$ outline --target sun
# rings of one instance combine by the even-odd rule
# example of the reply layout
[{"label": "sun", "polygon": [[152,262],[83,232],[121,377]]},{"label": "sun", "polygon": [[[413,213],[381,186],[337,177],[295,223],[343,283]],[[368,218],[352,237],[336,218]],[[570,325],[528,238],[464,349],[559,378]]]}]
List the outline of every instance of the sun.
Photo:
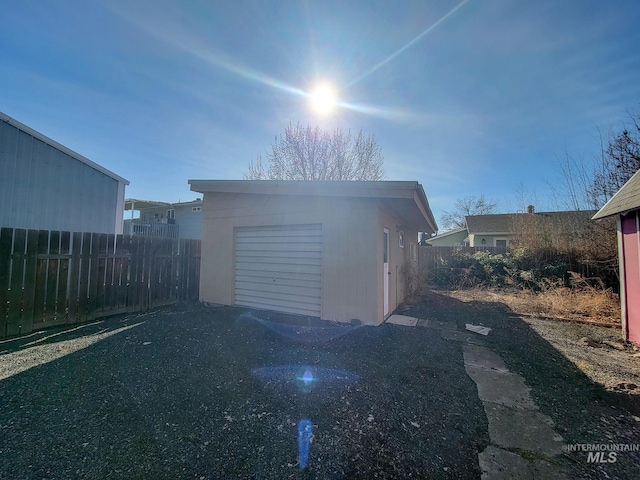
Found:
[{"label": "sun", "polygon": [[328,115],[334,110],[337,104],[337,97],[335,89],[329,83],[323,83],[315,87],[310,94],[310,101],[312,110],[320,115]]}]

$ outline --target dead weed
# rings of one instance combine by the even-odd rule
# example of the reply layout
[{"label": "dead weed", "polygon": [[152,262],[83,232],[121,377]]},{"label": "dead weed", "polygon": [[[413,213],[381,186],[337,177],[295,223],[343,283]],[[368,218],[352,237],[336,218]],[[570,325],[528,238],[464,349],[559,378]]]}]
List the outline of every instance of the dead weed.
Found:
[{"label": "dead weed", "polygon": [[451,292],[452,296],[461,300],[467,300],[488,301],[505,304],[516,313],[529,315],[577,320],[586,320],[605,324],[620,323],[620,297],[609,290],[601,290],[593,288],[577,288],[559,287],[539,292],[535,292],[528,290],[501,290],[478,288],[468,290]]}]

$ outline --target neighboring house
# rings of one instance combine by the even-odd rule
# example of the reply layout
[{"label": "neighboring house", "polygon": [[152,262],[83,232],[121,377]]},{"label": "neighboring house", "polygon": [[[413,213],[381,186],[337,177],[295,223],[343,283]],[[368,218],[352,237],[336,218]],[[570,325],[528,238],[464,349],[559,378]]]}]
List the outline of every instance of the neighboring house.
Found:
[{"label": "neighboring house", "polygon": [[0,227],[78,232],[122,233],[125,186],[130,183],[125,179],[0,112]]},{"label": "neighboring house", "polygon": [[521,235],[529,235],[534,234],[547,240],[549,244],[563,241],[570,242],[574,240],[591,224],[591,217],[596,211],[570,211],[548,212],[535,212],[532,206],[527,213],[494,214],[465,216],[465,228],[450,231],[428,239],[425,243],[435,246],[506,247]]},{"label": "neighboring house", "polygon": [[293,313],[346,322],[356,319],[366,324],[381,324],[405,298],[404,263],[416,260],[418,232],[434,233],[437,227],[422,186],[416,182],[374,181],[250,181],[190,180],[191,190],[204,194],[200,290],[200,301]]},{"label": "neighboring house", "polygon": [[124,227],[124,234],[150,236],[168,238],[200,239],[202,235],[202,199],[186,202],[172,203],[132,199],[125,199],[125,211],[131,212],[125,216]]},{"label": "neighboring house", "polygon": [[621,316],[624,338],[640,347],[640,172],[638,172],[593,216],[594,220],[615,216],[617,220],[617,228],[620,282]]},{"label": "neighboring house", "polygon": [[468,236],[467,228],[459,228],[457,229],[451,230],[433,237],[426,239],[425,244],[433,246],[465,246],[465,242]]}]

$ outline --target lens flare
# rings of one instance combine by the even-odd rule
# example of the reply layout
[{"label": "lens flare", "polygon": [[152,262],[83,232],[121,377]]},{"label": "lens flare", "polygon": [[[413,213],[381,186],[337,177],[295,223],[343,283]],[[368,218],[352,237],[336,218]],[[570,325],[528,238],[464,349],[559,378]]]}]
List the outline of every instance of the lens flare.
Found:
[{"label": "lens flare", "polygon": [[308,419],[301,419],[298,424],[298,459],[301,470],[307,467],[308,462],[309,452],[313,436],[313,423]]}]

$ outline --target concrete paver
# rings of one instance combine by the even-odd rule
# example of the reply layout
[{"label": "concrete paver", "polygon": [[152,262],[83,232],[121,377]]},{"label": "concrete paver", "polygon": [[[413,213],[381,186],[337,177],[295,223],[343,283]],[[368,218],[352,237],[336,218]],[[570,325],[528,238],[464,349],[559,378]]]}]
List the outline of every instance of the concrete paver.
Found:
[{"label": "concrete paver", "polygon": [[509,372],[501,358],[486,348],[476,345],[464,344],[463,349],[465,370],[477,385],[479,398],[483,403],[488,422],[489,436],[492,444],[479,454],[479,463],[483,473],[482,480],[499,480],[511,478],[533,479],[564,478],[563,474],[553,463],[553,459],[562,453],[562,437],[553,430],[554,424],[551,418],[541,413],[530,395],[530,389],[520,375]]}]

